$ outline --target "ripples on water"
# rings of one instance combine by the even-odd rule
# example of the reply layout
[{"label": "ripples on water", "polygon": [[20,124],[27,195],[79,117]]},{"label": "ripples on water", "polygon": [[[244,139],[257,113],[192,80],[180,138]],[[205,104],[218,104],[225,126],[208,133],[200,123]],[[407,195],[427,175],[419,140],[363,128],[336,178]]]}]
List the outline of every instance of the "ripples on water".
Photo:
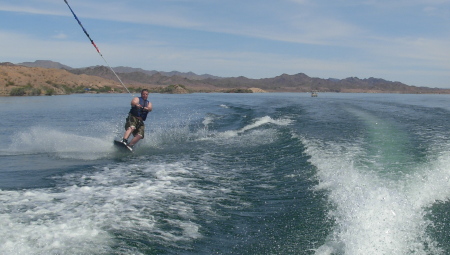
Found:
[{"label": "ripples on water", "polygon": [[[0,253],[5,254],[446,254],[449,229],[447,216],[449,191],[448,114],[447,98],[439,95],[389,95],[321,94],[315,99],[306,94],[287,93],[283,94],[253,94],[239,95],[217,94],[167,95],[156,94],[149,96],[155,107],[147,122],[146,136],[131,155],[115,151],[111,140],[122,136],[124,120],[131,97],[127,95],[81,95],[28,98],[0,98],[1,138],[5,145],[0,151],[0,225]],[[17,116],[23,116],[24,124],[17,125]],[[32,113],[24,104],[33,106]]]}]

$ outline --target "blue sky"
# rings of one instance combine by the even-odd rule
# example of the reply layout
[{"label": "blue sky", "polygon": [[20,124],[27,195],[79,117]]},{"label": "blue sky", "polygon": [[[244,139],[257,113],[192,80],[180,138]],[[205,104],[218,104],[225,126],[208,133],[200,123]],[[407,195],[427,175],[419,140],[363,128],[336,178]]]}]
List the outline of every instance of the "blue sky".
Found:
[{"label": "blue sky", "polygon": [[[350,77],[366,78],[373,77],[402,82],[409,85],[446,88],[450,88],[450,0],[226,0],[67,0],[72,8],[110,65],[142,68],[147,70],[192,72],[227,77],[245,76],[251,78],[270,78],[286,73],[290,74],[303,73],[312,77],[340,79]],[[73,67],[84,67],[106,64],[86,37],[63,0],[1,0],[0,5],[0,38],[1,62],[16,63],[39,60],[51,60]]]}]

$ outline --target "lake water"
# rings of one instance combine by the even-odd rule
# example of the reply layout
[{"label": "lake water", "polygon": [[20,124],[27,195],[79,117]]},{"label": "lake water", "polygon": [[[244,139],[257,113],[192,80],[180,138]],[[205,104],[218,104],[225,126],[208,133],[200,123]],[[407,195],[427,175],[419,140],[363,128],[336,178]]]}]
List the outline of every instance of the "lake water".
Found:
[{"label": "lake water", "polygon": [[137,145],[133,154],[118,152],[111,141],[122,137],[124,121],[132,98],[129,94],[90,94],[44,97],[0,97],[0,241],[0,254],[285,254],[449,254],[450,212],[450,95],[409,95],[321,93],[316,99],[305,93],[266,93],[262,94],[195,94],[179,95],[149,94],[155,110],[147,118],[145,138]]}]

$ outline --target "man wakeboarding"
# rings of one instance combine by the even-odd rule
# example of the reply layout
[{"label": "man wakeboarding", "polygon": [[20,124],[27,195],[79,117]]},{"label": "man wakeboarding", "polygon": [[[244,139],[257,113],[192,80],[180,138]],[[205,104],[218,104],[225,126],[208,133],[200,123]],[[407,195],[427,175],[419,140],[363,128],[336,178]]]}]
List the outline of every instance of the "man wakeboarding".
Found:
[{"label": "man wakeboarding", "polygon": [[[146,88],[141,91],[141,96],[133,98],[131,102],[131,108],[129,112],[127,119],[126,117],[125,130],[126,130],[124,134],[121,142],[131,150],[134,145],[140,140],[144,138],[144,134],[145,128],[144,121],[146,120],[148,113],[152,111],[152,103],[147,100],[148,98],[149,92]],[[132,133],[134,137],[129,144],[128,139]]]}]

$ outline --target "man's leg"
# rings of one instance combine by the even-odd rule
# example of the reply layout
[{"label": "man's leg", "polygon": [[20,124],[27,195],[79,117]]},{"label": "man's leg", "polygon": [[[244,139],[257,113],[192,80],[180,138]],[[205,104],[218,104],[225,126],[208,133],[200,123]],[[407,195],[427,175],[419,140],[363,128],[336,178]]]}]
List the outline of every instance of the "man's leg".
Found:
[{"label": "man's leg", "polygon": [[125,132],[123,136],[123,138],[126,142],[127,141],[131,134],[135,129],[135,128],[136,127],[132,126],[128,128]]},{"label": "man's leg", "polygon": [[131,147],[135,145],[141,138],[142,140],[142,136],[139,134],[137,134],[128,145]]}]

